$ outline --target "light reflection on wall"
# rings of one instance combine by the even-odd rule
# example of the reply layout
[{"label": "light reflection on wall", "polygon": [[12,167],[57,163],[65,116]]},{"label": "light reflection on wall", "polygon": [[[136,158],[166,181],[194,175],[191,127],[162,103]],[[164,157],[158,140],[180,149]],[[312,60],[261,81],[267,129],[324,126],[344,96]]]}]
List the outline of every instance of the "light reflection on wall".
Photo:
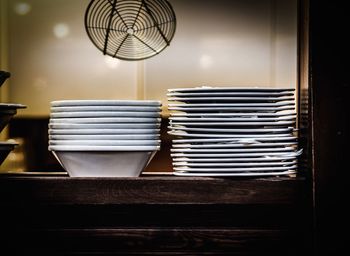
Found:
[{"label": "light reflection on wall", "polygon": [[55,36],[55,37],[60,38],[64,38],[68,36],[70,32],[70,29],[68,25],[64,23],[58,23],[56,24],[55,24],[53,28],[53,32]]},{"label": "light reflection on wall", "polygon": [[105,56],[105,59],[104,60],[107,67],[111,69],[117,69],[120,65],[121,61],[119,59],[113,58],[109,56]]},{"label": "light reflection on wall", "polygon": [[210,56],[205,54],[201,56],[199,62],[201,63],[199,63],[201,68],[206,69],[210,68],[213,64],[213,58]]},{"label": "light reflection on wall", "polygon": [[33,86],[36,90],[37,91],[42,91],[46,89],[47,89],[48,85],[47,79],[39,77],[34,79]]},{"label": "light reflection on wall", "polygon": [[31,5],[25,2],[19,2],[14,5],[14,10],[16,14],[21,15],[26,15],[30,12],[32,7],[31,6]]}]

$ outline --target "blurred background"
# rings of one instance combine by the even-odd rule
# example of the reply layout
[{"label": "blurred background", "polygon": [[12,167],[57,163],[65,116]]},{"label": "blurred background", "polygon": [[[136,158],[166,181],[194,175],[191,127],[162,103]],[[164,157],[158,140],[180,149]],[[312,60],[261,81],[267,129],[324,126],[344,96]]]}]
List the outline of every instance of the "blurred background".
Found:
[{"label": "blurred background", "polygon": [[63,171],[57,161],[47,149],[47,136],[50,102],[54,100],[71,99],[140,99],[159,100],[163,101],[162,148],[145,171],[171,172],[171,162],[169,152],[171,137],[166,134],[168,112],[167,111],[166,90],[172,88],[202,86],[262,86],[295,88],[297,83],[297,0],[170,0],[177,17],[177,30],[170,46],[158,55],[143,61],[124,61],[105,56],[91,43],[84,29],[84,14],[90,0],[22,0],[0,0],[0,69],[11,72],[11,77],[0,89],[1,102],[20,103],[26,105],[27,109],[21,109],[1,135],[2,139],[13,139],[20,144],[9,156],[1,167],[1,171]]}]

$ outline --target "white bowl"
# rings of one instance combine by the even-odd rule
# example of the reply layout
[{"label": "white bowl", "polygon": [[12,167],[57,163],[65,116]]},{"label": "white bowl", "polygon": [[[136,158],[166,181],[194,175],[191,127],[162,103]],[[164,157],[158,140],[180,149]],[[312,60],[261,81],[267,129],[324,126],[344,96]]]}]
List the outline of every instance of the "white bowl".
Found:
[{"label": "white bowl", "polygon": [[71,177],[138,177],[154,156],[157,151],[133,151],[129,152],[127,151],[53,151],[53,153],[62,166]]},{"label": "white bowl", "polygon": [[146,118],[126,117],[115,118],[111,117],[96,117],[92,118],[86,117],[78,117],[74,118],[50,118],[50,123],[54,124],[59,123],[83,123],[87,124],[106,123],[127,123],[130,125],[136,125],[139,123],[143,124],[144,123],[159,123],[161,122],[161,118]]},{"label": "white bowl", "polygon": [[159,134],[144,134],[118,135],[109,135],[105,134],[103,135],[49,135],[49,140],[158,140],[160,136]]},{"label": "white bowl", "polygon": [[49,125],[48,125],[50,129],[130,129],[131,131],[130,127],[133,127],[133,129],[153,129],[158,128],[160,127],[160,123],[139,123],[135,124],[125,123],[106,123],[102,124],[96,123],[97,124],[69,123],[49,123]]},{"label": "white bowl", "polygon": [[99,117],[97,118],[106,117],[152,117],[156,118],[160,117],[160,112],[128,112],[122,111],[124,112],[108,111],[87,111],[83,112],[61,112],[51,113],[50,116],[52,118],[70,118],[91,117]]},{"label": "white bowl", "polygon": [[99,146],[135,146],[133,147],[140,146],[159,146],[161,142],[160,140],[49,140],[49,145],[52,146],[56,145],[67,146],[90,146],[94,147]]},{"label": "white bowl", "polygon": [[51,112],[75,112],[96,111],[110,111],[123,112],[121,111],[130,112],[161,112],[161,107],[157,106],[69,106],[63,107],[65,106],[60,106],[58,107],[51,107]]},{"label": "white bowl", "polygon": [[129,134],[127,135],[134,134],[140,134],[138,135],[145,134],[159,134],[160,130],[161,129],[49,129],[48,131],[49,135],[93,135],[91,134],[99,135],[110,134],[108,135]]},{"label": "white bowl", "polygon": [[63,100],[59,101],[55,101],[51,102],[51,106],[161,106],[161,101],[157,101],[137,100]]},{"label": "white bowl", "polygon": [[98,146],[92,145],[94,146],[88,145],[50,145],[49,147],[49,151],[102,151],[128,151],[126,152],[135,151],[159,151],[161,146],[157,145],[146,145],[142,146],[138,145],[113,145],[109,146],[103,145]]}]

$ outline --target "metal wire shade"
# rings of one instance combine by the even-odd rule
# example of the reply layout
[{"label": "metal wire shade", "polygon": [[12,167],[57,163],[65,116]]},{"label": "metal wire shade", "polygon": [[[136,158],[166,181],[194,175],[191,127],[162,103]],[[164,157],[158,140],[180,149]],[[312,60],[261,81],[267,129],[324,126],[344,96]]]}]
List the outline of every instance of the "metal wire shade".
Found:
[{"label": "metal wire shade", "polygon": [[173,8],[167,0],[92,0],[88,6],[85,15],[85,26],[88,36],[98,49],[100,49],[103,53],[116,58],[126,60],[140,60],[149,58],[159,53],[169,45],[175,33],[176,27],[176,17]]}]

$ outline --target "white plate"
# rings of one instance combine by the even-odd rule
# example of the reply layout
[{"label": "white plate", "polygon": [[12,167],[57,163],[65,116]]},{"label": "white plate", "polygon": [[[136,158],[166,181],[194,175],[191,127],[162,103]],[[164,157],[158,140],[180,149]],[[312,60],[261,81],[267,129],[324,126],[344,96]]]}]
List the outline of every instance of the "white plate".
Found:
[{"label": "white plate", "polygon": [[199,86],[201,87],[181,88],[176,88],[168,89],[168,92],[216,92],[214,91],[221,92],[225,91],[236,92],[281,92],[288,91],[286,92],[295,91],[295,89],[293,88],[279,88],[263,87],[259,86],[239,87],[225,87],[205,86]]},{"label": "white plate", "polygon": [[212,133],[263,133],[291,133],[295,130],[294,129],[293,127],[283,128],[270,128],[250,129],[251,128],[243,129],[233,129],[227,128],[229,129],[222,128],[224,129],[200,128],[193,128],[182,126],[168,126],[168,129],[175,130],[195,132]]},{"label": "white plate", "polygon": [[271,107],[276,108],[284,106],[295,105],[295,101],[283,101],[279,102],[271,102],[265,103],[257,102],[251,103],[253,102],[246,103],[242,102],[216,103],[218,102],[212,103],[169,103],[168,106],[171,107],[195,108],[201,107],[208,108],[212,108],[225,107],[225,108],[229,107],[233,108],[242,107]]},{"label": "white plate", "polygon": [[79,146],[159,146],[161,142],[160,140],[133,140],[135,141],[129,140],[131,141],[125,140],[49,140],[49,145]]},{"label": "white plate", "polygon": [[210,91],[212,92],[171,92],[167,93],[167,96],[172,97],[213,97],[242,96],[259,97],[257,96],[270,97],[291,96],[293,96],[295,92],[289,91],[274,92],[268,91],[270,92],[256,91],[249,91],[251,92],[244,91],[234,92],[230,91],[222,92],[216,92]]},{"label": "white plate", "polygon": [[172,116],[168,119],[174,122],[275,122],[291,120],[295,121],[296,117],[297,116],[290,115],[292,116],[271,117],[273,118],[263,117],[250,116],[238,118],[228,117],[176,117]]},{"label": "white plate", "polygon": [[291,136],[287,136],[289,137],[273,137],[271,138],[267,137],[263,138],[259,137],[253,138],[235,138],[237,139],[229,138],[214,138],[194,139],[173,139],[172,142],[175,143],[232,143],[251,144],[255,144],[261,142],[273,142],[292,141],[296,141],[298,137]]},{"label": "white plate", "polygon": [[170,125],[180,125],[188,127],[189,126],[201,127],[206,126],[214,127],[215,126],[290,126],[295,124],[295,120],[291,121],[281,121],[261,122],[184,122],[174,121],[170,120]]},{"label": "white plate", "polygon": [[177,153],[175,152],[194,153],[205,153],[203,154],[212,153],[249,153],[270,152],[295,152],[295,148],[293,147],[281,147],[279,148],[239,148],[231,149],[233,148],[227,149],[208,149],[188,148],[173,148],[172,147],[171,152]]},{"label": "white plate", "polygon": [[180,113],[170,113],[171,118],[172,117],[180,117],[195,118],[193,117],[201,118],[222,117],[243,118],[247,118],[252,117],[256,118],[261,117],[266,117],[275,118],[287,116],[295,116],[297,112],[293,111],[284,111],[286,112],[271,113],[261,112],[263,113],[258,112],[254,112],[236,113],[238,112],[232,113],[220,113],[222,112],[214,113],[204,113],[206,112],[200,113],[188,113],[184,112]]},{"label": "white plate", "polygon": [[161,129],[49,129],[48,132],[51,135],[74,135],[74,134],[78,135],[97,134],[95,135],[101,134],[99,135],[106,134],[155,134],[159,134],[160,130]]},{"label": "white plate", "polygon": [[261,138],[272,138],[289,137],[293,135],[289,133],[271,134],[216,134],[194,133],[179,131],[168,131],[168,134],[181,137],[203,138],[227,138],[244,139],[257,140]]},{"label": "white plate", "polygon": [[173,148],[212,148],[261,148],[270,147],[270,148],[274,147],[289,146],[296,146],[298,142],[284,142],[280,143],[253,143],[249,144],[235,143],[219,143],[213,144],[215,143],[207,144],[172,144]]},{"label": "white plate", "polygon": [[139,106],[72,106],[70,107],[51,107],[51,112],[73,112],[94,111],[115,111],[119,112],[123,111],[134,112],[161,112],[161,107],[157,107]]},{"label": "white plate", "polygon": [[234,158],[194,158],[186,157],[172,158],[173,163],[177,162],[196,163],[207,163],[211,164],[222,163],[238,163],[247,162],[251,163],[256,162],[260,163],[265,162],[271,163],[278,162],[288,161],[292,160],[296,160],[296,156],[279,156],[269,157],[261,156],[263,157],[258,157],[238,158],[240,157]]},{"label": "white plate", "polygon": [[161,106],[161,102],[159,101],[134,100],[62,100],[58,101],[53,101],[51,102],[51,106]]},{"label": "white plate", "polygon": [[50,114],[51,119],[52,118],[70,118],[91,117],[99,117],[97,118],[106,117],[156,117],[156,118],[160,117],[160,112],[124,112],[106,111],[92,112],[86,111],[84,112],[54,112]]},{"label": "white plate", "polygon": [[49,135],[49,139],[52,140],[158,140],[160,136],[158,135],[160,134],[145,134],[141,135],[137,134],[132,134],[130,135]]},{"label": "white plate", "polygon": [[101,123],[128,123],[130,128],[131,127],[135,127],[135,123],[157,123],[161,122],[161,118],[50,118],[50,123],[86,123],[90,124]]},{"label": "white plate", "polygon": [[188,144],[194,143],[198,144],[198,143],[202,144],[213,143],[224,143],[229,144],[227,143],[237,144],[235,143],[242,144],[253,144],[269,142],[284,142],[297,141],[297,137],[293,136],[289,136],[287,137],[269,137],[261,138],[263,137],[247,138],[229,138],[231,137],[225,138],[202,138],[178,139],[174,139],[172,140],[173,144],[182,143],[190,143]]},{"label": "white plate", "polygon": [[191,113],[192,112],[230,112],[230,113],[234,112],[239,113],[246,112],[250,112],[254,111],[258,113],[276,113],[280,111],[291,110],[295,110],[295,106],[284,106],[280,107],[235,107],[234,109],[231,107],[187,107],[189,108],[181,107],[169,107],[168,109],[171,111],[178,111]]},{"label": "white plate", "polygon": [[130,129],[130,127],[132,127],[136,129],[151,129],[158,128],[160,127],[160,123],[137,123],[139,124],[120,123],[116,124],[110,123],[98,124],[100,123],[94,124],[82,124],[74,123],[76,124],[70,123],[49,123],[49,125],[48,125],[50,129]]},{"label": "white plate", "polygon": [[171,107],[195,108],[203,107],[208,108],[214,108],[223,107],[227,108],[229,107],[232,109],[243,107],[250,107],[248,108],[255,107],[267,107],[278,108],[283,106],[294,105],[295,105],[295,101],[286,101],[284,102],[264,103],[169,103],[168,106]]},{"label": "white plate", "polygon": [[238,102],[268,102],[289,101],[293,101],[295,97],[286,97],[282,96],[284,97],[170,97],[169,96],[168,101],[189,102],[204,102],[202,103],[209,102],[207,103],[214,102],[233,102],[231,103]]},{"label": "white plate", "polygon": [[181,157],[181,158],[185,157],[194,158],[211,158],[209,157],[216,158],[237,158],[258,157],[273,157],[278,156],[291,157],[300,155],[300,151],[296,152],[274,152],[254,153],[231,153],[223,154],[225,153],[220,154],[210,153],[212,154],[197,153],[199,154],[191,153],[172,153],[171,156],[173,158],[177,158]]},{"label": "white plate", "polygon": [[252,168],[248,167],[244,168],[199,168],[179,167],[172,168],[176,171],[196,172],[214,172],[212,173],[221,172],[266,172],[270,172],[285,171],[294,170],[298,167],[295,165],[291,165],[293,166],[272,167],[258,167]]},{"label": "white plate", "polygon": [[296,160],[293,161],[279,162],[244,162],[226,163],[228,162],[220,163],[198,163],[178,162],[173,162],[173,166],[180,167],[196,168],[197,167],[213,168],[220,167],[265,167],[282,166],[286,166],[298,164]]},{"label": "white plate", "polygon": [[180,172],[173,172],[174,175],[178,176],[197,177],[261,177],[278,176],[291,175],[296,174],[296,171],[275,172],[265,172],[261,173],[257,172],[253,173],[196,173],[184,172],[178,171]]},{"label": "white plate", "polygon": [[151,151],[160,150],[160,146],[71,146],[59,145],[55,146],[53,145],[48,148],[51,151]]}]

